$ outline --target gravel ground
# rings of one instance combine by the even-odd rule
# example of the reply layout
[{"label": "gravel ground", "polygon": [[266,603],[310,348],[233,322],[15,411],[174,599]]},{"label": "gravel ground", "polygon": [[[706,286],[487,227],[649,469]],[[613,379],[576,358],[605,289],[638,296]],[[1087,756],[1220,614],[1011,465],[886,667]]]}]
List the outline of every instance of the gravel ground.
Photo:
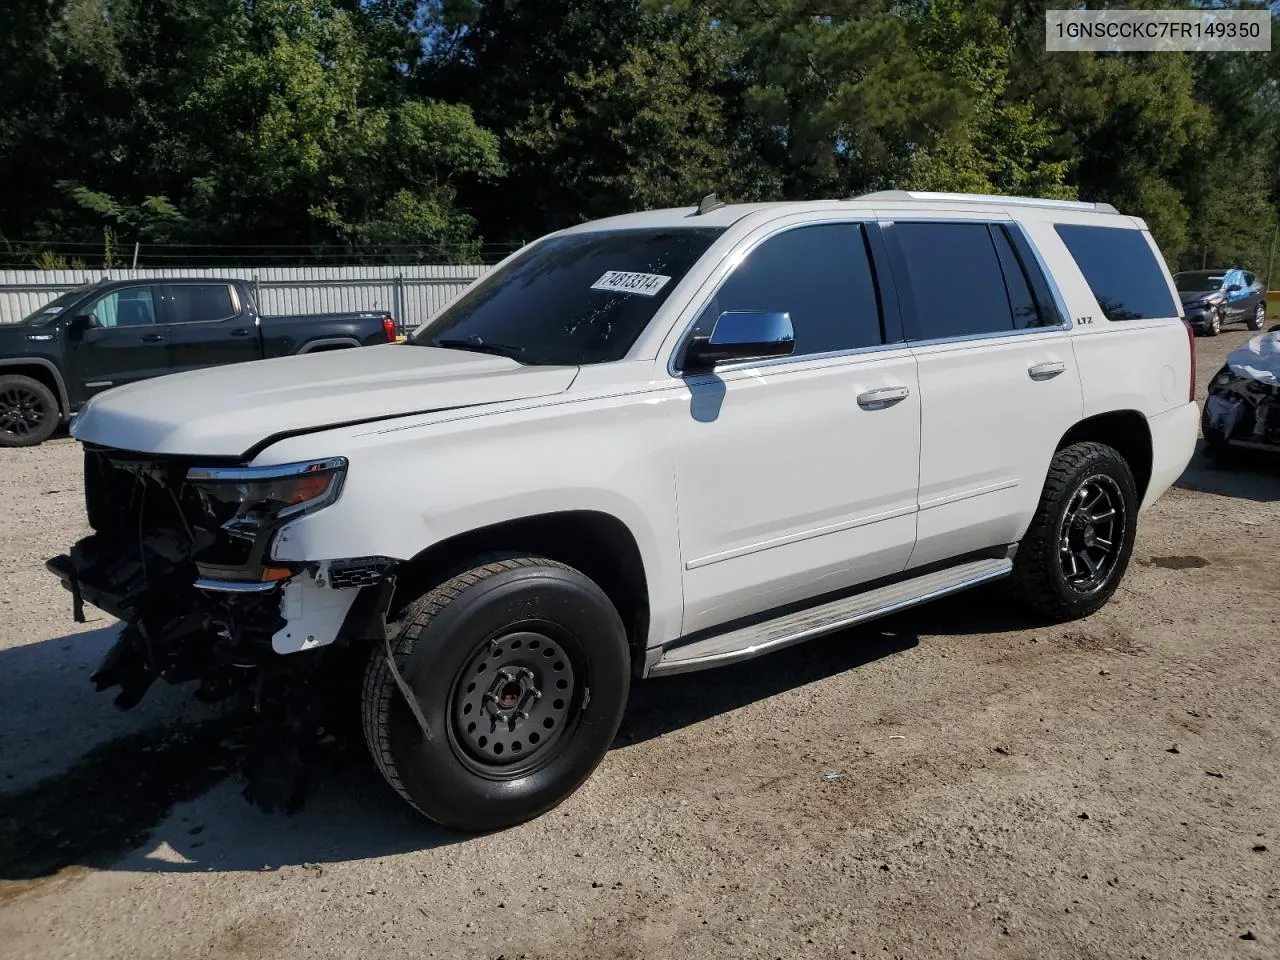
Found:
[{"label": "gravel ground", "polygon": [[[1280,956],[1280,689],[1276,686],[1280,608],[1280,468],[1262,460],[1225,473],[1199,460],[1143,520],[1131,569],[1114,602],[1089,620],[1061,627],[1036,626],[1004,606],[998,590],[973,594],[732,668],[638,685],[617,746],[585,787],[551,815],[503,834],[463,839],[410,819],[366,762],[340,757],[325,769],[307,807],[295,817],[267,816],[247,806],[225,774],[229,741],[176,692],[156,688],[136,711],[120,715],[86,678],[114,631],[108,620],[72,625],[67,597],[40,565],[82,533],[77,447],[63,439],[34,450],[0,452],[0,570],[7,582],[0,608],[0,955],[18,957],[487,957],[491,958],[794,957],[1228,958]],[[1217,340],[1200,339],[1200,388],[1244,335],[1234,329]]]}]

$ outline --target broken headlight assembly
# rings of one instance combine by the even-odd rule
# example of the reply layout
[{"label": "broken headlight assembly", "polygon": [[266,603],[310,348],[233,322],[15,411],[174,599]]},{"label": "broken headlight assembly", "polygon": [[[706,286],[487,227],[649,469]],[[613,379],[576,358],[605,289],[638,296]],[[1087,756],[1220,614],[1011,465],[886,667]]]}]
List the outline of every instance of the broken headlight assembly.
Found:
[{"label": "broken headlight assembly", "polygon": [[198,494],[207,515],[222,532],[215,544],[194,558],[203,578],[262,581],[284,579],[292,574],[290,568],[266,566],[268,547],[278,529],[290,520],[319,510],[334,503],[340,495],[349,462],[343,457],[263,467],[193,467],[186,472],[186,484]]}]

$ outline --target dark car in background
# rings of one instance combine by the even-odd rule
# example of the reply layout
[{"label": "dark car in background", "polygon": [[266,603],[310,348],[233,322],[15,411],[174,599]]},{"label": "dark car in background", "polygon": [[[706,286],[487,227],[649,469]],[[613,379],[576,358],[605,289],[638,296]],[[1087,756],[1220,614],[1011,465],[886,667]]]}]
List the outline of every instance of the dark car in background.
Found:
[{"label": "dark car in background", "polygon": [[1225,323],[1243,322],[1252,330],[1260,330],[1265,322],[1266,312],[1266,292],[1263,284],[1251,272],[1238,268],[1226,268],[1214,270],[1185,271],[1173,275],[1187,322],[1197,331],[1216,337]]},{"label": "dark car in background", "polygon": [[161,280],[102,281],[61,294],[19,322],[0,324],[0,447],[30,446],[43,442],[95,394],[123,384],[189,370],[274,357],[390,343],[398,339],[395,319],[386,311],[275,316],[259,315],[246,282],[240,280],[168,278]]}]

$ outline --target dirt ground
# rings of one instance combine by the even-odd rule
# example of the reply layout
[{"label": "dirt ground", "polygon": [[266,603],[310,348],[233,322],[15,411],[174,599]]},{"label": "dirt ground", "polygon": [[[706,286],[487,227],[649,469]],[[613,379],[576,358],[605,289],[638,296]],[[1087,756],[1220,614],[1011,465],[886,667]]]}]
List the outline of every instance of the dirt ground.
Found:
[{"label": "dirt ground", "polygon": [[[155,689],[135,712],[120,714],[86,679],[115,629],[101,614],[77,630],[65,594],[41,566],[82,533],[77,448],[67,439],[0,457],[0,903],[0,957],[181,957],[792,958],[1277,958],[1280,949],[1280,463],[1264,460],[1221,472],[1199,459],[1141,523],[1133,565],[1114,602],[1089,620],[1047,629],[1008,609],[997,590],[977,593],[718,672],[638,684],[616,747],[586,786],[558,810],[517,830],[464,839],[411,819],[365,761],[338,756],[324,770],[306,809],[291,818],[250,809],[227,774],[235,744],[176,691]],[[1199,339],[1201,388],[1244,334],[1234,328],[1217,340]]]}]

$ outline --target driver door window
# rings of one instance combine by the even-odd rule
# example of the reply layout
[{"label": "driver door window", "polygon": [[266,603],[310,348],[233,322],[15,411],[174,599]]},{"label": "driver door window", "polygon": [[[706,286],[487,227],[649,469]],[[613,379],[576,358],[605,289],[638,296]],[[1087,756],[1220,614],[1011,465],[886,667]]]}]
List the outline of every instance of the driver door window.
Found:
[{"label": "driver door window", "polygon": [[795,335],[794,356],[819,354],[880,345],[883,341],[877,292],[862,224],[834,223],[793,229],[770,238],[751,251],[722,284],[700,315],[694,329],[697,335],[709,334],[717,318],[726,311],[786,312],[790,315]]},{"label": "driver door window", "polygon": [[156,316],[151,287],[136,287],[117,290],[105,295],[91,305],[86,311],[93,319],[93,327],[108,329],[122,327],[150,326],[155,324]]}]

